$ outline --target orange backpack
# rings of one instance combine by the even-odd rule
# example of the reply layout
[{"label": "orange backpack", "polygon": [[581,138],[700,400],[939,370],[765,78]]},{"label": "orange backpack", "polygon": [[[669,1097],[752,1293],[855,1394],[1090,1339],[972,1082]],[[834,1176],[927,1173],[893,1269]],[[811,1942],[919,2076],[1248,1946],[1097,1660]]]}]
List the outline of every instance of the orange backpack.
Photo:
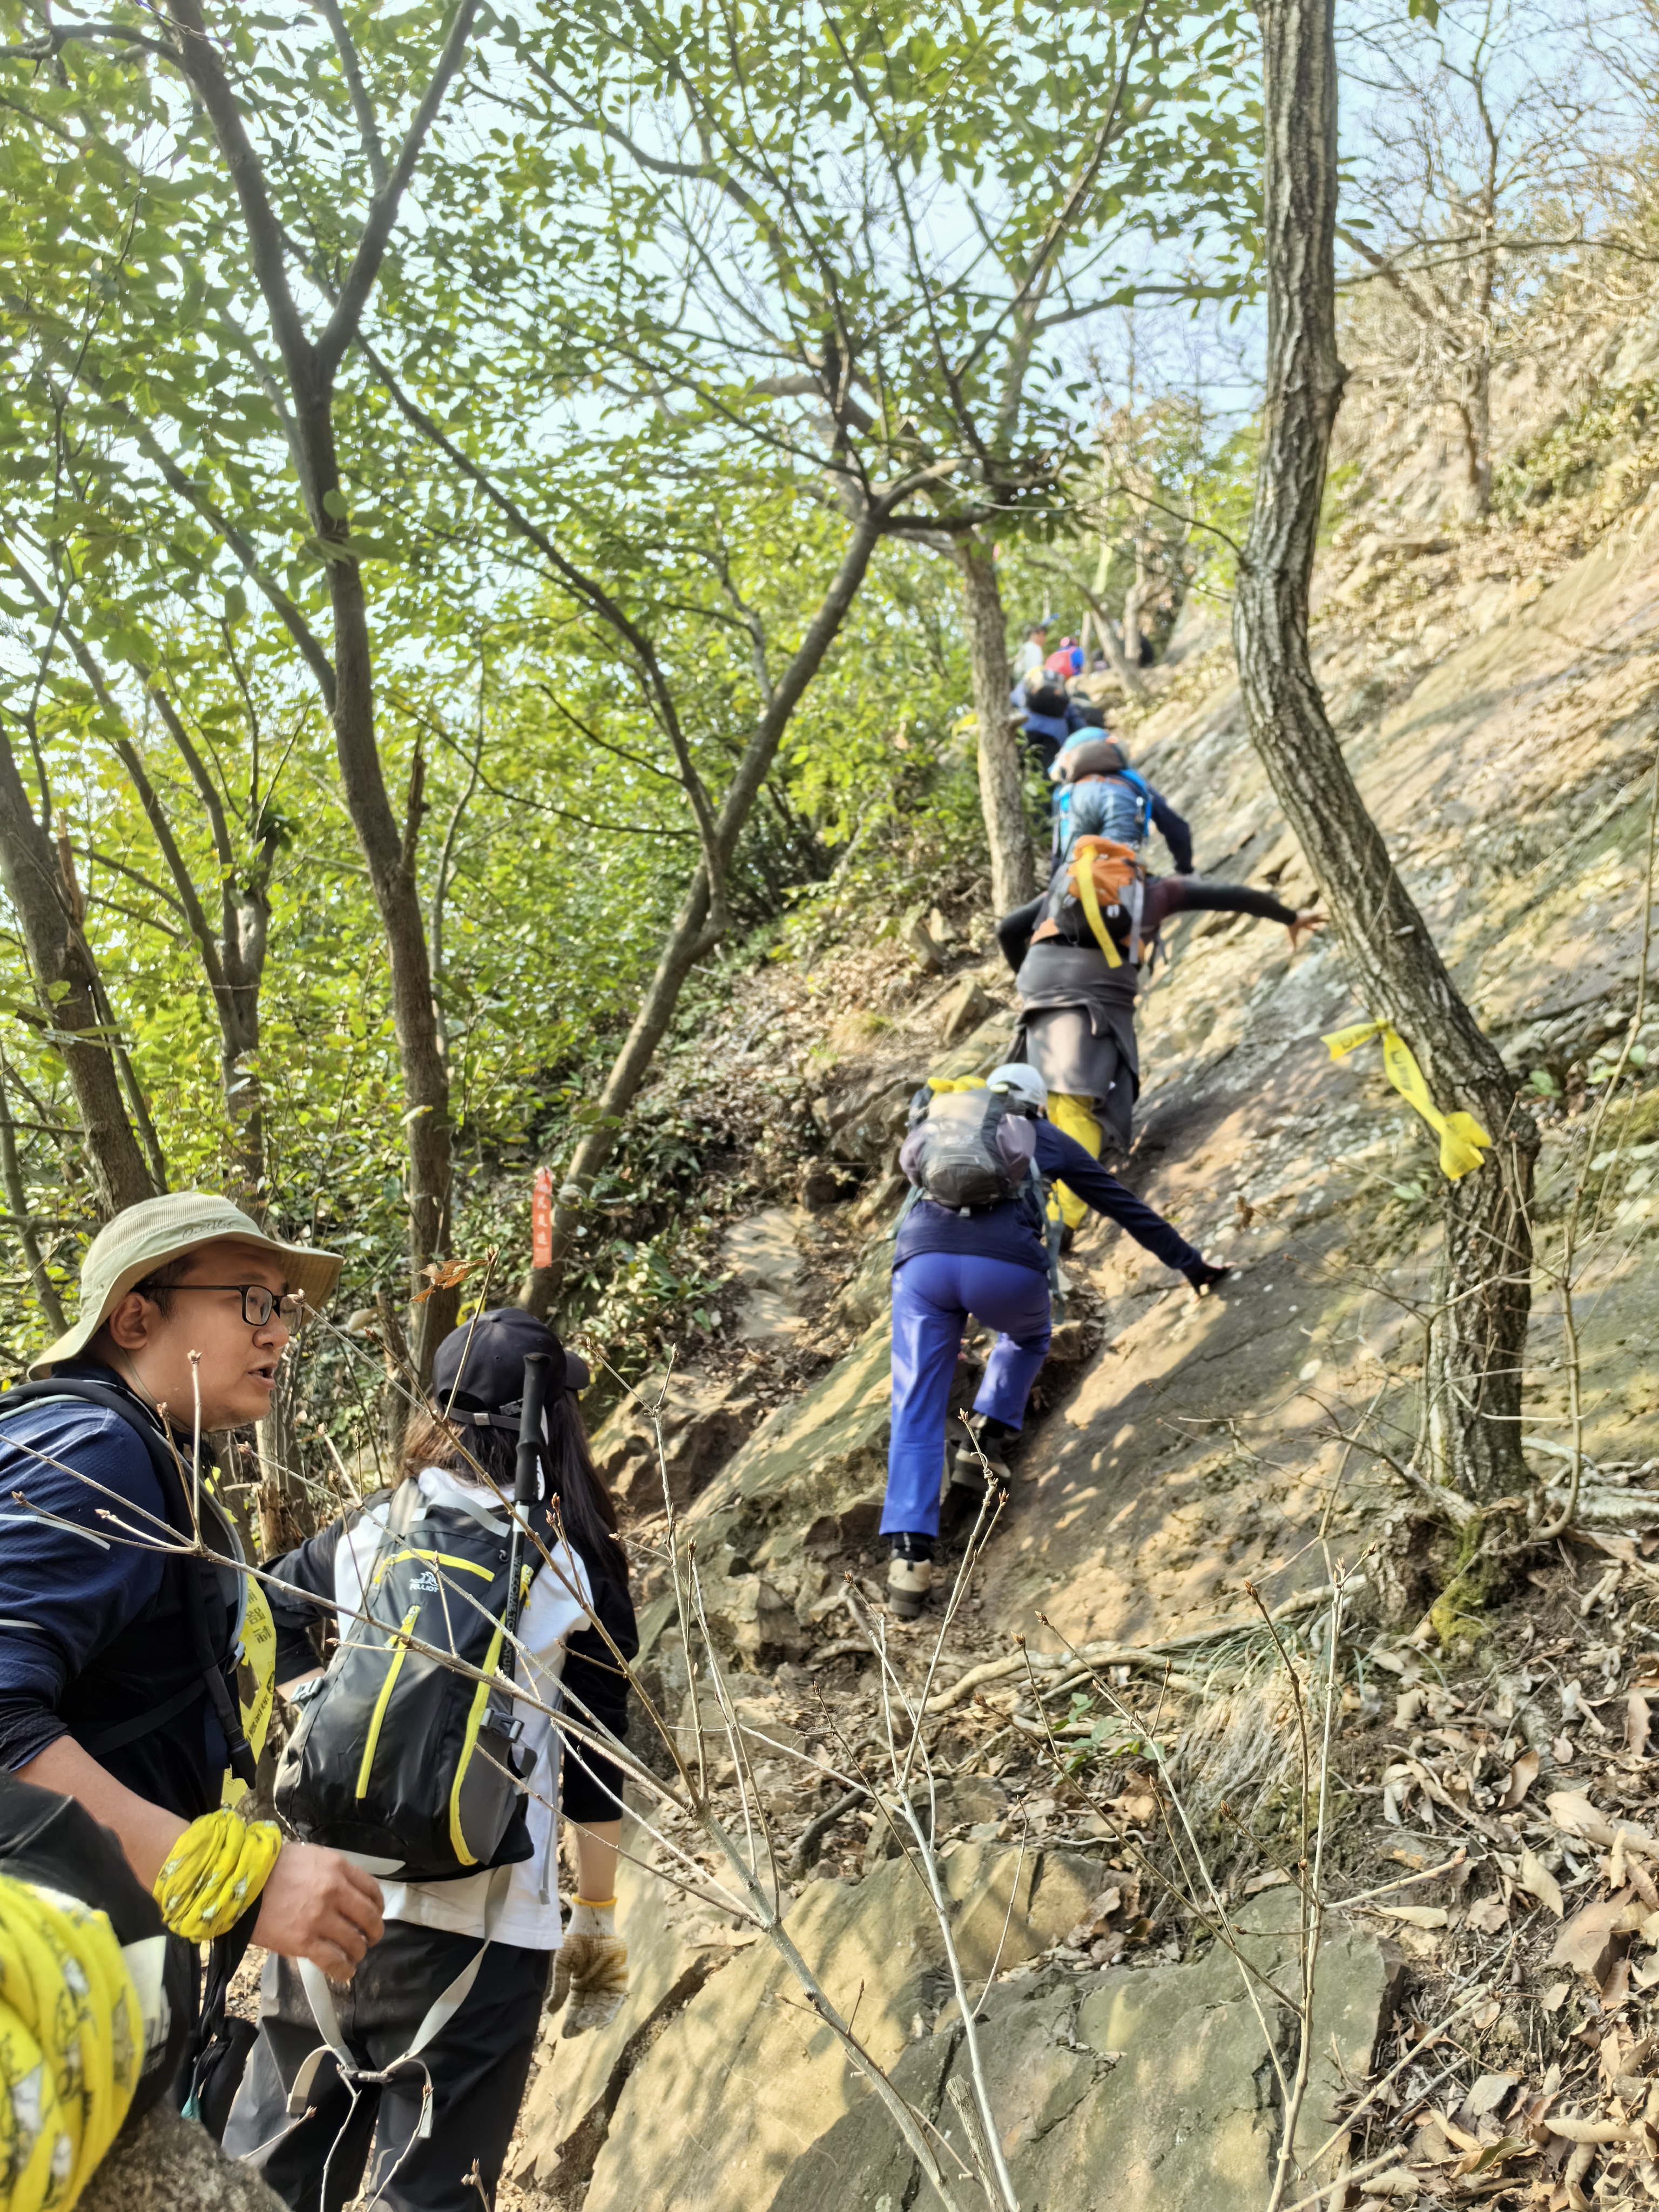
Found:
[{"label": "orange backpack", "polygon": [[1032,943],[1056,938],[1080,945],[1093,939],[1111,967],[1122,966],[1125,949],[1132,964],[1139,965],[1141,953],[1140,930],[1146,875],[1133,848],[1111,839],[1086,834],[1077,839],[1069,855],[1054,874]]}]

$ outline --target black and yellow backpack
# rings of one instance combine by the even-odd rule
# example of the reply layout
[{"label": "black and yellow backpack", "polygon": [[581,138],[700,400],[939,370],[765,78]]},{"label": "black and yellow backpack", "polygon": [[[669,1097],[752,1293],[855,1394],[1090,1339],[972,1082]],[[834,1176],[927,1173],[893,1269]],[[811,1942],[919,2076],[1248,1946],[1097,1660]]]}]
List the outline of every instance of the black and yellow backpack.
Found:
[{"label": "black and yellow backpack", "polygon": [[[360,1604],[362,1620],[342,1622],[342,1640],[325,1674],[310,1692],[277,1767],[275,1808],[299,1838],[354,1853],[377,1872],[412,1882],[455,1879],[532,1856],[516,1747],[524,1725],[513,1709],[511,1636],[544,1547],[553,1541],[539,1508],[531,1507],[531,1527],[541,1544],[515,1545],[508,1508],[471,1500],[434,1503],[413,1478],[368,1507],[385,1528]],[[513,1602],[514,1557],[520,1588]]]}]

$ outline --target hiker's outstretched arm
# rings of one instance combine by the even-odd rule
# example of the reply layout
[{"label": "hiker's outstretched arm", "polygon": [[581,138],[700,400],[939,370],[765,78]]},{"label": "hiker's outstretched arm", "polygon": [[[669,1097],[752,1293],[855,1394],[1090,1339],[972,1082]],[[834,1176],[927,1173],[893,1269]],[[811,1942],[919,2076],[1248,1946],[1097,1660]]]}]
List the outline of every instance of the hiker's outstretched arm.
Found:
[{"label": "hiker's outstretched arm", "polygon": [[1184,878],[1189,876],[1193,869],[1193,849],[1191,831],[1188,824],[1158,792],[1151,793],[1151,813],[1152,824],[1162,836],[1170,854],[1176,875]]},{"label": "hiker's outstretched arm", "polygon": [[1187,910],[1232,912],[1273,921],[1289,927],[1297,921],[1297,913],[1266,891],[1245,885],[1205,882],[1195,878],[1163,878],[1155,889],[1165,895],[1161,901],[1164,915]]},{"label": "hiker's outstretched arm", "polygon": [[1110,1219],[1166,1265],[1184,1273],[1202,1266],[1201,1255],[1168,1220],[1099,1165],[1083,1146],[1046,1121],[1036,1123],[1036,1163],[1041,1174],[1050,1179],[1061,1179],[1088,1206]]}]

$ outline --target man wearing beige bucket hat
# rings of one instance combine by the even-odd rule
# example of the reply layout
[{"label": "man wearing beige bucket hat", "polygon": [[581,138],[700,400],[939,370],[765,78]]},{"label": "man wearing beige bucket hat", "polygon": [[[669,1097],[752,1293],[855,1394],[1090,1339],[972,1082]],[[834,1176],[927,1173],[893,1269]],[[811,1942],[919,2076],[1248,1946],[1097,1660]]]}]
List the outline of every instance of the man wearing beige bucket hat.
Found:
[{"label": "man wearing beige bucket hat", "polygon": [[[237,1556],[229,1525],[191,1470],[208,1431],[250,1424],[267,1413],[280,1359],[305,1310],[331,1299],[343,1264],[335,1255],[276,1241],[222,1196],[187,1191],[147,1200],[118,1214],[94,1237],[83,1259],[77,1320],[30,1365],[35,1382],[0,1398],[0,1768],[77,1801],[115,1834],[147,1888],[186,1831],[220,1808],[228,1768],[250,1778],[249,1743],[233,1696],[256,1606],[247,1576],[164,1548],[191,1533],[198,1510],[207,1544],[223,1558]],[[372,1878],[336,1851],[289,1843],[276,1856],[259,1898],[253,1941],[346,1978],[381,1933],[380,1891]]]}]

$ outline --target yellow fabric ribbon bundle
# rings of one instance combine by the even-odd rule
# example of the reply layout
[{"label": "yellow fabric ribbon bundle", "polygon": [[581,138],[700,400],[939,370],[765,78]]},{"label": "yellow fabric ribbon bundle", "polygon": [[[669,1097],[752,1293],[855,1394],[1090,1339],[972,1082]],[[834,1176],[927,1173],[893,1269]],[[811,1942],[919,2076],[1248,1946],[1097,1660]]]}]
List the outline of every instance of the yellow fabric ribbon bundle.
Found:
[{"label": "yellow fabric ribbon bundle", "polygon": [[1373,1019],[1322,1036],[1333,1060],[1339,1060],[1376,1036],[1382,1039],[1385,1071],[1392,1085],[1439,1137],[1439,1165],[1448,1179],[1455,1180],[1483,1165],[1485,1152],[1494,1141],[1470,1115],[1459,1110],[1443,1115],[1435,1104],[1416,1059],[1391,1022]]},{"label": "yellow fabric ribbon bundle", "polygon": [[165,1923],[172,1932],[192,1942],[206,1942],[229,1929],[259,1897],[282,1848],[283,1834],[273,1821],[245,1823],[234,1813],[222,1809],[197,1819],[180,1838],[159,1872],[152,1889]]},{"label": "yellow fabric ribbon bundle", "polygon": [[109,1920],[77,1901],[0,1875],[0,2212],[69,2212],[125,2120],[143,2066],[143,2023],[138,1997]]}]

